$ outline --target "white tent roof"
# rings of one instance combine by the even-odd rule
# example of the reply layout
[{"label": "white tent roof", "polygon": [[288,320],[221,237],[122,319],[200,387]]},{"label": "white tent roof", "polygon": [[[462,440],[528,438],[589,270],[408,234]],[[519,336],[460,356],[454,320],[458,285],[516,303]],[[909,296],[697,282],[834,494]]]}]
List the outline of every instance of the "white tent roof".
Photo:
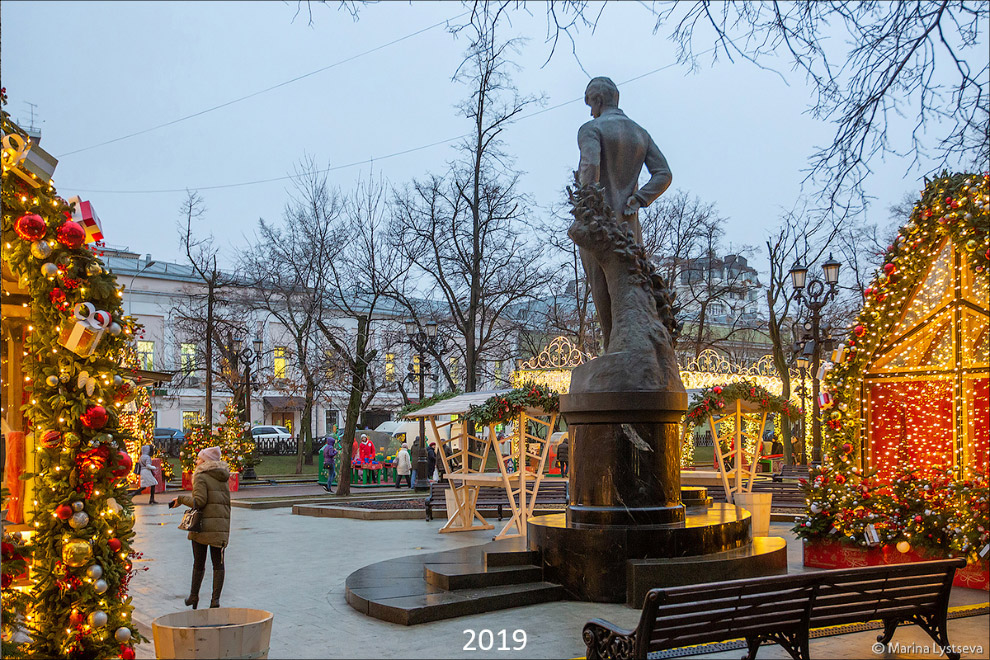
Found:
[{"label": "white tent roof", "polygon": [[461,414],[467,413],[472,406],[478,406],[483,404],[490,398],[497,395],[505,394],[512,391],[511,389],[473,392],[461,394],[407,414],[404,418],[417,419],[421,417],[429,417],[442,415]]}]

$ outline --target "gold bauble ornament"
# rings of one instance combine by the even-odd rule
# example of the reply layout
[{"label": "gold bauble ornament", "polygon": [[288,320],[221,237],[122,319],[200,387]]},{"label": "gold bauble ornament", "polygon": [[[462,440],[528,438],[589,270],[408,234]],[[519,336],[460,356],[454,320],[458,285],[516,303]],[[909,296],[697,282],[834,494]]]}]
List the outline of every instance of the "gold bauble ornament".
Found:
[{"label": "gold bauble ornament", "polygon": [[906,541],[901,541],[896,544],[896,549],[903,554],[909,552],[911,549],[910,543]]},{"label": "gold bauble ornament", "polygon": [[62,560],[67,566],[74,567],[79,567],[88,563],[92,557],[93,552],[90,542],[82,539],[74,538],[63,543],[62,550]]}]

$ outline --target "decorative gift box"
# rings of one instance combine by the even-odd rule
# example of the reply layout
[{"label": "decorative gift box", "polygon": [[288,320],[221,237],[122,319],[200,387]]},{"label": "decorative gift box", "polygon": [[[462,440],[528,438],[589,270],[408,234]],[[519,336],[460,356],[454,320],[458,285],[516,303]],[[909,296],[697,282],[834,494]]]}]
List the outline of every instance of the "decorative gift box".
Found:
[{"label": "decorative gift box", "polygon": [[103,239],[102,227],[98,216],[91,202],[82,200],[77,195],[68,200],[73,206],[73,210],[72,219],[81,224],[86,231],[86,243],[95,242]]}]

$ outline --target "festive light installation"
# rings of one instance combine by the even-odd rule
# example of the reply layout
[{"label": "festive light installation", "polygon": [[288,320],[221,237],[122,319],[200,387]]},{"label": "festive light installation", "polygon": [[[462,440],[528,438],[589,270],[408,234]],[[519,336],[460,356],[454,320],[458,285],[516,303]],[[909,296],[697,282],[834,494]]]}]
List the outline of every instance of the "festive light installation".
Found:
[{"label": "festive light installation", "polygon": [[888,543],[928,547],[943,553],[965,554],[972,562],[990,555],[990,523],[988,519],[987,439],[988,327],[987,294],[990,263],[990,175],[944,174],[928,185],[909,220],[885,254],[885,262],[865,292],[864,305],[843,346],[842,358],[827,375],[824,383],[835,404],[825,427],[826,461],[807,486],[809,511],[794,527],[799,536],[850,541],[864,546]]},{"label": "festive light installation", "polygon": [[[45,438],[30,461],[35,467],[34,507],[30,517],[32,560],[23,630],[31,637],[26,652],[37,657],[86,658],[134,657],[133,644],[143,640],[132,622],[127,587],[132,574],[133,507],[127,494],[125,443],[128,431],[120,428],[116,400],[125,386],[126,373],[119,364],[119,353],[131,336],[121,305],[121,295],[115,279],[100,262],[93,247],[77,242],[77,232],[66,228],[73,211],[50,184],[14,176],[16,164],[5,162],[2,180],[2,232],[4,264],[31,298],[22,362],[26,399],[25,415],[36,438]],[[4,111],[2,117],[4,135],[25,136]],[[10,596],[12,585],[3,587],[4,603]]]}]

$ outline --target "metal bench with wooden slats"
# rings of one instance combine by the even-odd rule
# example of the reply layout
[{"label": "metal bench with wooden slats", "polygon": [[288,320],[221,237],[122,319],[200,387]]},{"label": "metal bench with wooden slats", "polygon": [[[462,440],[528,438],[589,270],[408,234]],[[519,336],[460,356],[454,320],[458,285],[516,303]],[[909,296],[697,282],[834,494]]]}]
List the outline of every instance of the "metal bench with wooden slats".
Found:
[{"label": "metal bench with wooden slats", "polygon": [[[558,481],[543,480],[537,493],[534,510],[554,510],[563,509],[567,504],[567,482],[563,480]],[[483,486],[479,488],[475,508],[479,510],[497,510],[497,520],[502,520],[509,505],[508,499],[503,488]],[[433,520],[433,508],[446,509],[446,499],[442,492],[450,488],[449,482],[445,481],[431,482],[430,493],[424,504],[427,521]]]},{"label": "metal bench with wooden slats", "polygon": [[587,648],[587,660],[645,659],[650,652],[744,638],[748,644],[747,660],[754,660],[761,642],[777,642],[796,660],[810,659],[808,644],[811,629],[877,620],[884,621],[884,632],[876,639],[887,644],[900,623],[916,623],[939,644],[950,658],[960,657],[949,648],[946,625],[949,592],[956,569],[965,566],[963,558],[904,564],[814,572],[778,577],[758,578],[652,590],[646,596],[639,625],[633,630],[622,629],[597,618],[585,624],[583,635]]},{"label": "metal bench with wooden slats", "polygon": [[773,473],[772,480],[776,482],[785,481],[798,481],[801,479],[808,479],[810,473],[808,465],[782,465],[779,473]]}]

